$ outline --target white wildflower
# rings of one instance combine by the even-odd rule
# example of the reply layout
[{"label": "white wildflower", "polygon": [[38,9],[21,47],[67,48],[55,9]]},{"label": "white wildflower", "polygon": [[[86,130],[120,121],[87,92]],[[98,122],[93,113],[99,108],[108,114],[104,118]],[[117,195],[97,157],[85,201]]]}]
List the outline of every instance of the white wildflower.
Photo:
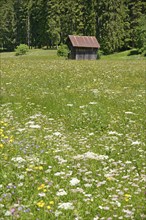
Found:
[{"label": "white wildflower", "polygon": [[17,131],[21,132],[25,131],[25,128],[18,128]]},{"label": "white wildflower", "polygon": [[121,203],[117,201],[115,201],[116,205],[119,207],[121,207]]},{"label": "white wildflower", "polygon": [[53,175],[56,176],[66,175],[65,174],[65,172],[57,172]]},{"label": "white wildflower", "polygon": [[56,218],[57,217],[63,213],[60,211],[56,210],[55,213]]},{"label": "white wildflower", "polygon": [[47,195],[43,192],[38,194],[40,197],[45,197]]},{"label": "white wildflower", "polygon": [[61,209],[70,210],[68,209],[73,210],[74,208],[74,207],[72,203],[70,202],[66,202],[68,203],[59,203],[59,204],[58,208]]},{"label": "white wildflower", "polygon": [[139,141],[134,141],[130,144],[134,145],[138,145],[142,143]]},{"label": "white wildflower", "polygon": [[22,182],[18,184],[18,187],[22,187],[24,184]]},{"label": "white wildflower", "polygon": [[89,151],[85,153],[80,155],[74,156],[74,159],[78,159],[76,160],[81,159],[90,159],[101,160],[108,159],[108,156],[106,155],[99,155]]},{"label": "white wildflower", "polygon": [[6,211],[5,214],[5,216],[11,216],[11,212],[10,211]]},{"label": "white wildflower", "polygon": [[67,106],[72,107],[74,105],[72,104],[67,104]]},{"label": "white wildflower", "polygon": [[19,157],[14,157],[10,160],[18,163],[22,163],[25,162],[25,159],[21,158],[23,157],[17,156]]},{"label": "white wildflower", "polygon": [[63,189],[59,189],[59,191],[55,194],[58,196],[62,196],[67,195],[66,191]]},{"label": "white wildflower", "polygon": [[53,135],[57,136],[61,136],[62,134],[59,132],[54,132]]},{"label": "white wildflower", "polygon": [[97,104],[97,102],[91,102],[88,104],[93,105]]},{"label": "white wildflower", "polygon": [[81,188],[77,187],[76,189],[71,189],[71,192],[76,193],[81,193],[85,194],[84,190]]},{"label": "white wildflower", "polygon": [[99,220],[99,217],[97,215],[96,218],[95,216],[93,220]]},{"label": "white wildflower", "polygon": [[36,124],[35,126],[35,124],[31,124],[29,127],[33,129],[40,129],[41,127],[41,126]]},{"label": "white wildflower", "polygon": [[99,208],[104,210],[108,210],[111,209],[107,206],[103,207],[104,206],[99,206]]},{"label": "white wildflower", "polygon": [[123,212],[127,214],[129,216],[130,216],[134,213],[133,212],[127,209],[128,210],[124,209],[123,208]]},{"label": "white wildflower", "polygon": [[22,180],[26,177],[22,174],[21,175],[17,175],[17,177],[21,180]]},{"label": "white wildflower", "polygon": [[72,178],[70,181],[70,185],[74,186],[78,184],[79,184],[80,180],[79,180],[76,178]]},{"label": "white wildflower", "polygon": [[126,114],[135,114],[135,113],[128,111],[126,112],[124,113]]},{"label": "white wildflower", "polygon": [[83,185],[87,188],[92,187],[92,184],[91,184],[88,183]]}]

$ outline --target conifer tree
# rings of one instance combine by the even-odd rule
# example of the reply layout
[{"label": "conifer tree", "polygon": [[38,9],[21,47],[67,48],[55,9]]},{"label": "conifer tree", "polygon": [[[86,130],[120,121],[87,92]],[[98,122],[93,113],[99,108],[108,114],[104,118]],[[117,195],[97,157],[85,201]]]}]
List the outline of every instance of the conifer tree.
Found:
[{"label": "conifer tree", "polygon": [[0,23],[1,27],[0,40],[1,48],[5,49],[9,51],[10,51],[14,50],[16,43],[16,39],[15,32],[16,34],[15,27],[16,29],[15,17],[13,5],[13,2],[10,0],[6,1],[2,1],[0,13]]},{"label": "conifer tree", "polygon": [[111,53],[115,51],[117,51],[123,46],[124,30],[124,13],[123,9],[124,9],[123,5],[123,1],[119,0],[116,1],[112,0],[108,1],[104,0],[97,0],[97,6],[96,4],[97,10],[97,24],[96,28],[97,32],[97,37],[100,43],[101,47],[105,54]]}]

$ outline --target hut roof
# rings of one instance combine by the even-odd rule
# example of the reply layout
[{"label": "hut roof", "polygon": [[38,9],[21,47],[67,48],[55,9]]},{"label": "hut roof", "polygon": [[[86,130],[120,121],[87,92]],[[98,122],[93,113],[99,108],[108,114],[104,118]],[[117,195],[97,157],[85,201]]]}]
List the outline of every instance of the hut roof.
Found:
[{"label": "hut roof", "polygon": [[69,38],[71,42],[73,47],[79,47],[94,48],[100,48],[100,46],[96,38],[97,37],[91,36],[79,36],[69,35],[68,38]]}]

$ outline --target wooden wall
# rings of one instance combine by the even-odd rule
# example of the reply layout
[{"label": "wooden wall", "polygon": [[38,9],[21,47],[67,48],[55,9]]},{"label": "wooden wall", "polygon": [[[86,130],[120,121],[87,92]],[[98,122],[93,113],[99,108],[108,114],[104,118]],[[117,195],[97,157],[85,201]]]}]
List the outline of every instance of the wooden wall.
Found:
[{"label": "wooden wall", "polygon": [[69,59],[84,60],[96,60],[97,58],[97,50],[99,49],[91,48],[77,48],[70,46],[69,48],[70,50]]},{"label": "wooden wall", "polygon": [[75,59],[78,60],[96,60],[97,58],[97,49],[89,48],[76,48],[76,54]]}]

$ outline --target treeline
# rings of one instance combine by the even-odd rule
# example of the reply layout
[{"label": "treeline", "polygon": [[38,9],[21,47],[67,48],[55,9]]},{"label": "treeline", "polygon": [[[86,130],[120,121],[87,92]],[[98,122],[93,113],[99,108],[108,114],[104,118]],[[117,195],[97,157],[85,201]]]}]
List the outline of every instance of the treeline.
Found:
[{"label": "treeline", "polygon": [[20,44],[26,44],[31,47],[39,48],[44,47],[53,47],[61,43],[65,43],[68,34],[96,36],[101,46],[102,51],[106,54],[131,48],[138,48],[142,50],[145,46],[146,38],[146,18],[145,14],[146,8],[146,4],[145,0],[0,0],[0,24],[1,28],[0,37],[0,48],[9,51],[13,51],[16,46]]}]

